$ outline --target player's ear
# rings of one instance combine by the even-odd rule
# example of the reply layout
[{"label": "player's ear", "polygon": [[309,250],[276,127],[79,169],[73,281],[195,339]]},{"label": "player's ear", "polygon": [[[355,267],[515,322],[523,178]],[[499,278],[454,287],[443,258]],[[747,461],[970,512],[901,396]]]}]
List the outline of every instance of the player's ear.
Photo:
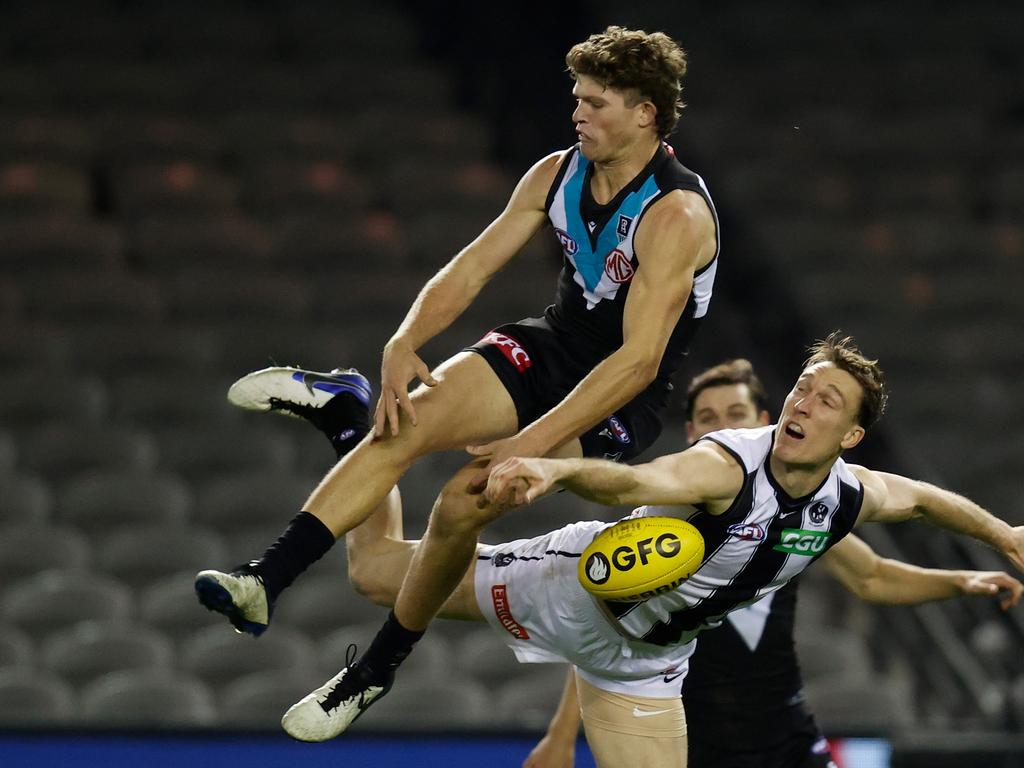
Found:
[{"label": "player's ear", "polygon": [[657,109],[653,103],[649,101],[643,101],[638,105],[639,111],[639,118],[638,123],[640,128],[648,128],[654,126],[657,116]]},{"label": "player's ear", "polygon": [[686,435],[688,444],[692,444],[695,439],[695,429],[692,420],[687,420],[685,424]]},{"label": "player's ear", "polygon": [[771,424],[771,415],[767,410],[763,410],[759,412],[757,419],[758,423],[762,426],[766,426]]},{"label": "player's ear", "polygon": [[843,450],[848,450],[859,444],[864,437],[865,431],[859,424],[855,424],[843,437],[840,444]]}]

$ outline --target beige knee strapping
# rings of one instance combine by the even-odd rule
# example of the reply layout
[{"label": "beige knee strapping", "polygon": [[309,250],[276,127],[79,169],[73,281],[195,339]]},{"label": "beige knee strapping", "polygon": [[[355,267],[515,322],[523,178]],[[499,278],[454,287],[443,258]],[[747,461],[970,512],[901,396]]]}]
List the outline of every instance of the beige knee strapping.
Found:
[{"label": "beige knee strapping", "polygon": [[577,688],[582,715],[587,727],[629,735],[659,738],[678,738],[686,736],[687,730],[684,710],[680,697],[660,698],[640,697],[606,691],[598,688],[577,676]]}]

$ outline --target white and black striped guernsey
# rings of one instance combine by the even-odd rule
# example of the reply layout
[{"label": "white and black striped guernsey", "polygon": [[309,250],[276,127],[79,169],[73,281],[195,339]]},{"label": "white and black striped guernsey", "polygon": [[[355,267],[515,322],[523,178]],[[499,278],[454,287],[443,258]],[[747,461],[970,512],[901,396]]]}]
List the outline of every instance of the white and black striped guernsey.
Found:
[{"label": "white and black striped guernsey", "polygon": [[626,634],[660,646],[687,642],[705,629],[717,626],[728,612],[752,603],[782,587],[854,528],[864,495],[862,485],[840,458],[815,492],[796,499],[787,496],[772,476],[768,461],[774,438],[775,425],[754,429],[721,430],[702,437],[724,447],[744,469],[745,477],[741,491],[726,513],[716,516],[699,509],[645,507],[640,514],[669,514],[687,519],[699,529],[705,541],[705,557],[699,569],[676,589],[637,603],[611,602],[605,603]]}]

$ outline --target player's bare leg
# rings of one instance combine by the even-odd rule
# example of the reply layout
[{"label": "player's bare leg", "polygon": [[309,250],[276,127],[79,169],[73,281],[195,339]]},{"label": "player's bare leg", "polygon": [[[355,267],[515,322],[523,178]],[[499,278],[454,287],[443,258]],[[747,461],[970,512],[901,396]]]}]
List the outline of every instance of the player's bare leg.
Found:
[{"label": "player's bare leg", "polygon": [[[484,460],[477,460],[464,467],[446,485],[436,501],[425,536],[412,551],[391,552],[395,559],[411,554],[410,562],[393,611],[366,651],[323,685],[291,707],[282,718],[282,727],[297,740],[324,741],[335,737],[346,730],[372,703],[390,690],[397,668],[409,654],[431,620],[445,607],[448,616],[463,608],[471,613],[463,618],[484,620],[475,599],[472,575],[479,531],[502,512],[498,506],[478,506],[479,496],[468,492],[471,479],[478,474]],[[559,456],[579,456],[582,452],[578,440],[573,440],[552,454]]]},{"label": "player's bare leg", "polygon": [[[384,502],[362,524],[346,534],[349,579],[356,591],[378,605],[389,607],[394,606],[407,571],[420,541],[403,539],[402,508],[401,494],[396,486]],[[477,604],[474,588],[474,562],[470,562],[470,568],[438,613],[441,618],[477,621],[485,620]]]},{"label": "player's bare leg", "polygon": [[[258,635],[267,628],[275,599],[297,576],[329,550],[337,538],[361,524],[385,500],[399,478],[415,459],[434,451],[461,447],[513,434],[519,424],[513,401],[487,362],[474,353],[465,352],[452,358],[435,371],[436,387],[420,387],[411,395],[419,421],[415,427],[403,416],[399,435],[373,439],[368,435],[330,471],[282,535],[262,556],[229,574],[206,570],[197,575],[196,588],[202,604],[227,616],[238,630]],[[298,389],[299,397],[306,395],[302,385],[293,385],[286,374],[282,386]]]},{"label": "player's bare leg", "polygon": [[577,690],[587,742],[599,768],[617,768],[621,766],[632,765],[654,768],[686,768],[687,762],[686,722],[680,698],[653,698],[632,696],[601,690],[576,674]]}]

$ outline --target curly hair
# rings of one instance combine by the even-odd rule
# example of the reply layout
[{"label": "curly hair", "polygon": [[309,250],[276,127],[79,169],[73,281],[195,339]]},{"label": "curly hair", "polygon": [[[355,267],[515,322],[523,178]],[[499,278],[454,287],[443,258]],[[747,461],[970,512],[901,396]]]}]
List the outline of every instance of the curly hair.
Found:
[{"label": "curly hair", "polygon": [[593,78],[604,86],[626,92],[628,106],[634,106],[642,100],[650,100],[656,108],[656,127],[660,137],[667,137],[674,129],[684,106],[681,81],[687,70],[687,57],[685,51],[668,36],[660,32],[648,33],[642,30],[631,30],[618,26],[609,26],[604,32],[590,36],[586,41],[574,45],[565,57],[568,70],[575,79],[581,75]]},{"label": "curly hair", "polygon": [[885,411],[888,399],[885,384],[885,376],[877,360],[868,359],[860,350],[851,336],[843,336],[839,330],[832,332],[826,339],[820,340],[808,348],[809,356],[805,363],[805,368],[820,363],[827,362],[848,373],[858,382],[862,391],[862,396],[858,416],[858,422],[865,430],[875,424]]}]

